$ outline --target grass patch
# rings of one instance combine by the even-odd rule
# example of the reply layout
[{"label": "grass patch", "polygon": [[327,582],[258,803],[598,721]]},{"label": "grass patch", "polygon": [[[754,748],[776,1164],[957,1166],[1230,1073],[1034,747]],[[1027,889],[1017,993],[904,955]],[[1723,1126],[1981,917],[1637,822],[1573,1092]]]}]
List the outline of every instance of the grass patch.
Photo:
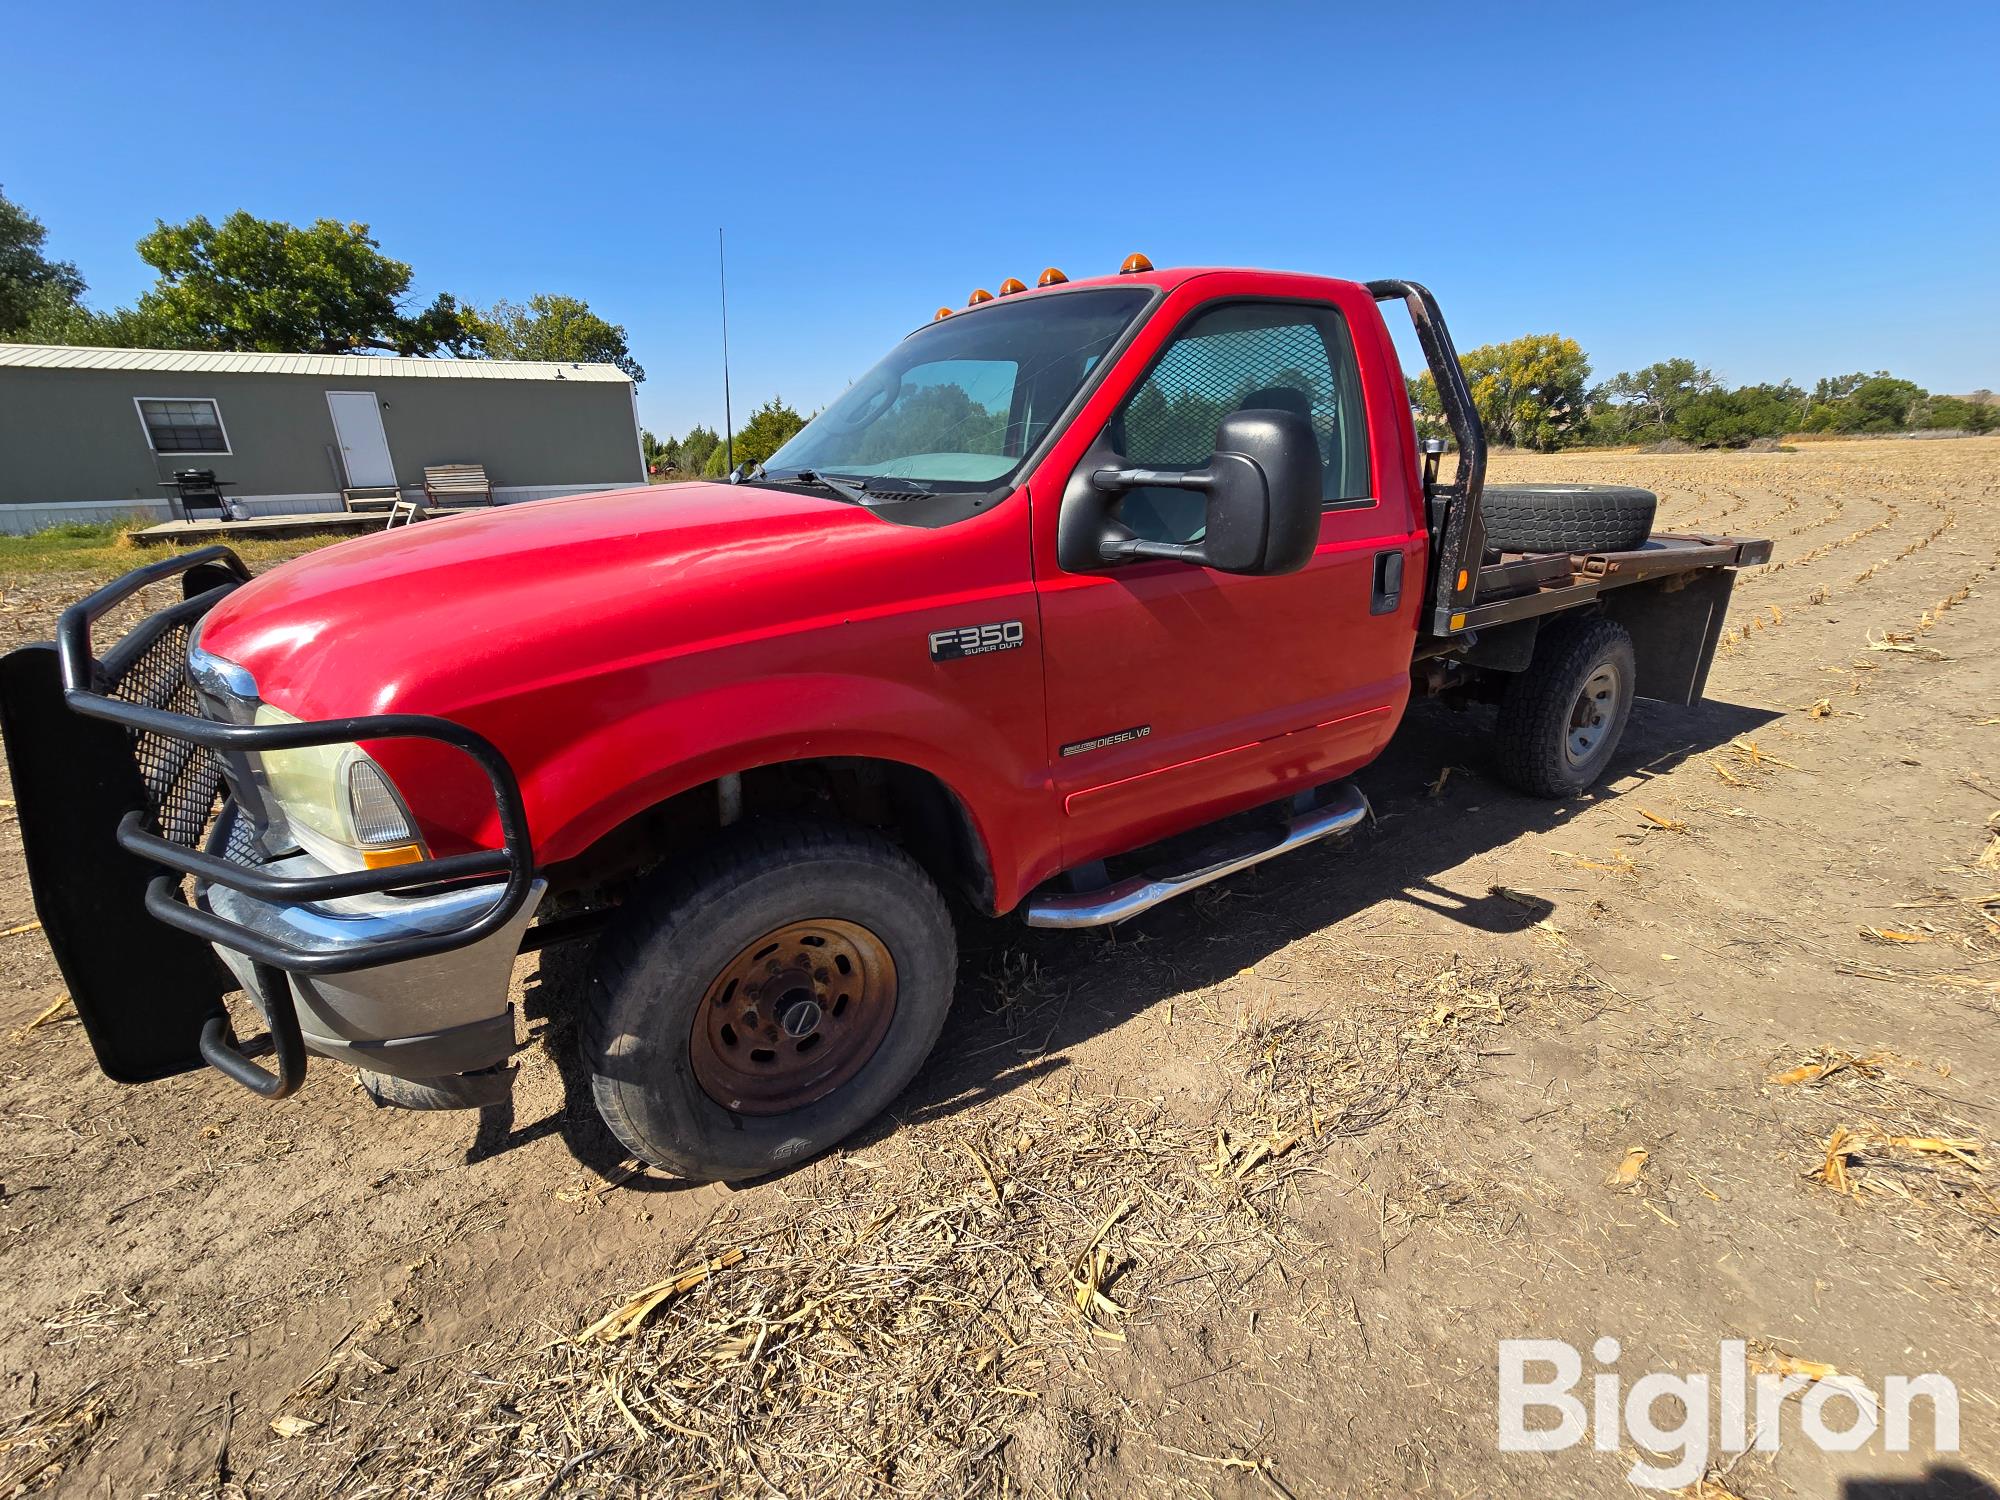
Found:
[{"label": "grass patch", "polygon": [[[138,548],[125,539],[131,522],[65,522],[25,536],[0,535],[0,579],[47,573],[100,573],[108,576],[126,572],[145,563],[174,555],[174,548]],[[345,534],[327,533],[275,540],[243,540],[232,543],[232,549],[252,567],[279,562],[347,538]]]},{"label": "grass patch", "polygon": [[125,526],[120,523],[67,522],[24,536],[0,535],[0,570],[29,572],[88,566],[94,555],[115,548],[122,548]]}]

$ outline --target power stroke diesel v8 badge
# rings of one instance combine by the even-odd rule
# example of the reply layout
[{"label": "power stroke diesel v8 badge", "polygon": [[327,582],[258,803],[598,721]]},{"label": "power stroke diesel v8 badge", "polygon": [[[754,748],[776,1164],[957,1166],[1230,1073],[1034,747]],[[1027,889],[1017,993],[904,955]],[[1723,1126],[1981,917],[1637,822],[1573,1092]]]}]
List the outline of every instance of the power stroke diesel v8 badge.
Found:
[{"label": "power stroke diesel v8 badge", "polygon": [[1023,622],[1018,620],[959,627],[931,632],[929,636],[929,650],[932,661],[945,661],[1019,648],[1024,644],[1025,634]]},{"label": "power stroke diesel v8 badge", "polygon": [[1149,737],[1152,731],[1151,725],[1140,725],[1088,740],[1063,745],[1058,753],[1065,758]]}]

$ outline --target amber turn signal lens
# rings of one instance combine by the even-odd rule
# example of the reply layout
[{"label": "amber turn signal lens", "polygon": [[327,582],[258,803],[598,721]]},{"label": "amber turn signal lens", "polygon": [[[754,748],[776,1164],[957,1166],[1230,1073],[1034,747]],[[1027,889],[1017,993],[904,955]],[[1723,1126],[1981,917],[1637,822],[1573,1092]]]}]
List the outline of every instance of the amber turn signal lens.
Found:
[{"label": "amber turn signal lens", "polygon": [[1458,572],[1456,586],[1457,590],[1462,591],[1467,588],[1469,581],[1469,571],[1463,569]]},{"label": "amber turn signal lens", "polygon": [[362,850],[363,865],[369,870],[418,863],[425,857],[422,844],[413,843],[383,848]]},{"label": "amber turn signal lens", "polygon": [[1143,254],[1134,252],[1125,259],[1120,268],[1120,274],[1132,274],[1151,271],[1154,267],[1148,257]]},{"label": "amber turn signal lens", "polygon": [[952,311],[949,307],[940,306],[936,311],[934,317],[934,321],[945,319],[951,315]]},{"label": "amber turn signal lens", "polygon": [[1038,287],[1047,287],[1053,285],[1065,283],[1068,279],[1059,268],[1049,267],[1042,272],[1037,283]]},{"label": "amber turn signal lens", "polygon": [[973,306],[993,300],[992,294],[983,288],[974,290],[968,300],[967,307]]},{"label": "amber turn signal lens", "polygon": [[1026,284],[1017,278],[1009,277],[1002,281],[999,287],[999,296],[1003,297],[1027,291]]}]

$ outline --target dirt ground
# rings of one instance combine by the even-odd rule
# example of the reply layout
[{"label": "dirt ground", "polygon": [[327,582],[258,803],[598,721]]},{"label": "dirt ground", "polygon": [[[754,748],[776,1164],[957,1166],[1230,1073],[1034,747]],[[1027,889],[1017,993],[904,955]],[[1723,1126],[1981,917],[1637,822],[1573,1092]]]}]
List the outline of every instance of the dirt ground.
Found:
[{"label": "dirt ground", "polygon": [[[1639,705],[1613,775],[1592,797],[1551,805],[1507,793],[1487,773],[1484,711],[1416,710],[1387,758],[1361,775],[1378,820],[1345,846],[1303,851],[1102,936],[970,924],[958,1002],[936,1057],[887,1121],[835,1156],[742,1190],[686,1186],[621,1162],[576,1074],[570,1004],[579,960],[561,950],[516,972],[528,1042],[512,1109],[430,1115],[378,1110],[340,1068],[317,1064],[300,1097],[268,1106],[210,1072],[128,1089],[98,1075],[33,919],[9,803],[0,817],[0,1495],[511,1495],[1553,1496],[1622,1493],[1640,1449],[1629,1435],[1546,1454],[1499,1452],[1494,1416],[1501,1339],[1564,1339],[1616,1376],[1717,1371],[1721,1340],[1744,1340],[1752,1367],[1805,1374],[1780,1414],[1778,1452],[1715,1453],[1697,1493],[1715,1498],[1995,1496],[2000,1448],[2000,578],[2000,439],[1823,443],[1784,453],[1502,457],[1495,478],[1613,479],[1658,489],[1671,526],[1775,538],[1774,566],[1743,578],[1703,708]],[[1939,1454],[1921,1402],[1909,1451],[1819,1452],[1800,1432],[1819,1365],[1868,1382],[1938,1371],[1959,1391],[1959,1452]],[[81,579],[0,579],[0,636],[39,637]],[[648,1287],[657,1306],[591,1331]]]}]

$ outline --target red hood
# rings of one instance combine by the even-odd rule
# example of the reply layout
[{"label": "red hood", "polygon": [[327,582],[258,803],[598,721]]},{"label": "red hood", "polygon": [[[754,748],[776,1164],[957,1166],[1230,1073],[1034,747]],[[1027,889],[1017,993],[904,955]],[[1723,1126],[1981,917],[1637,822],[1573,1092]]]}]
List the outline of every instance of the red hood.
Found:
[{"label": "red hood", "polygon": [[920,543],[925,534],[832,499],[749,486],[695,483],[564,497],[454,516],[344,542],[279,566],[236,590],[209,614],[200,637],[205,650],[248,668],[272,702],[303,717],[394,711],[439,712],[520,692],[535,682],[584,675],[637,656],[655,656],[706,639],[777,624],[872,592],[852,592],[855,566]]}]

